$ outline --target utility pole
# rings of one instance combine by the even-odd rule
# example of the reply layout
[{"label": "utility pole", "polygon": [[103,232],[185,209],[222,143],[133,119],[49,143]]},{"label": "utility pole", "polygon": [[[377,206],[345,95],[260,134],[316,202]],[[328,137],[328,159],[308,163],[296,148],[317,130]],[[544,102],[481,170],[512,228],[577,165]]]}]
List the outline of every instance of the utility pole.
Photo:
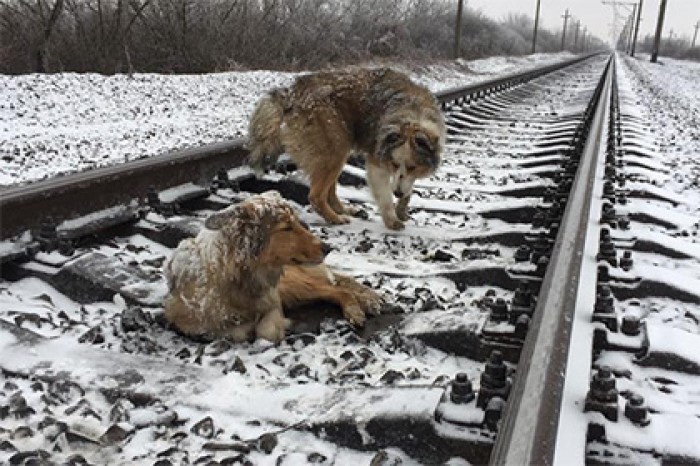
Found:
[{"label": "utility pole", "polygon": [[700,21],[698,21],[694,27],[695,30],[692,42],[691,48],[693,48],[695,47],[696,39],[698,34],[698,30],[700,27]]},{"label": "utility pole", "polygon": [[582,44],[581,48],[583,52],[586,52],[587,50],[587,27],[584,27],[583,33],[582,36]]},{"label": "utility pole", "polygon": [[658,57],[661,38],[662,31],[663,27],[663,23],[665,15],[667,0],[661,0],[657,25],[653,48],[650,61],[652,63],[656,63]]},{"label": "utility pole", "polygon": [[628,38],[626,48],[626,52],[631,55],[632,47],[632,43],[634,35],[635,25],[635,20],[637,8],[637,4],[634,4],[633,7],[632,14],[629,19],[629,25]]},{"label": "utility pole", "polygon": [[[631,2],[627,1],[615,0],[601,0],[601,4],[609,5],[613,7],[613,22],[611,40],[611,44],[613,43],[618,45],[621,43],[624,45],[622,38],[625,34],[624,27],[623,30],[618,37],[617,33],[617,29],[619,24],[619,16],[618,7],[623,6],[627,8],[632,5],[637,6],[637,1]],[[640,0],[638,10],[641,14],[641,6],[642,2]],[[631,23],[630,28],[635,24]],[[627,22],[625,26],[627,28]]]},{"label": "utility pole", "polygon": [[535,19],[533,35],[532,48],[532,54],[534,54],[536,50],[536,46],[538,27],[540,12],[540,6],[541,0],[537,0],[537,3]]},{"label": "utility pole", "polygon": [[458,59],[460,55],[460,46],[461,30],[462,20],[463,4],[463,0],[458,0],[457,14],[455,28],[454,51],[454,59]]},{"label": "utility pole", "polygon": [[636,44],[638,36],[642,9],[643,4],[643,0],[639,0],[639,4],[637,10],[636,24],[634,34],[632,45],[631,54],[632,57],[636,56],[635,55]]},{"label": "utility pole", "polygon": [[563,51],[565,48],[566,35],[568,18],[570,17],[569,13],[569,9],[567,8],[564,15],[562,17],[564,18],[564,22],[562,35],[562,39],[561,50]]},{"label": "utility pole", "polygon": [[578,38],[580,25],[580,20],[577,20],[576,23],[575,27],[574,42],[574,47],[573,45],[574,51],[577,51]]}]

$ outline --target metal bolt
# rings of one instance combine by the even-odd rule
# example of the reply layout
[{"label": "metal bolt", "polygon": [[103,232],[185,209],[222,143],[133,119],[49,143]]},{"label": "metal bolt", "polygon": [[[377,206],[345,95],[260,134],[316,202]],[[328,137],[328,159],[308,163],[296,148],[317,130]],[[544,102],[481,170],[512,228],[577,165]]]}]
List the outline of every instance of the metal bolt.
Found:
[{"label": "metal bolt", "polygon": [[588,393],[586,397],[584,411],[596,411],[602,413],[609,421],[617,421],[618,416],[617,403],[618,393],[616,387],[615,379],[610,369],[606,367],[601,367],[591,380]]},{"label": "metal bolt", "polygon": [[551,239],[555,239],[558,234],[559,229],[559,225],[560,226],[558,222],[555,222],[551,223],[550,228],[548,232],[548,237]]},{"label": "metal bolt", "polygon": [[157,207],[161,205],[161,201],[158,194],[153,187],[149,187],[147,191],[146,196],[147,204],[152,207]]},{"label": "metal bolt", "polygon": [[538,240],[534,243],[533,248],[533,252],[531,256],[531,261],[536,264],[538,263],[540,257],[544,256],[548,254],[551,248],[547,233],[542,230],[539,235]]},{"label": "metal bolt", "polygon": [[614,312],[614,299],[612,295],[611,288],[607,285],[601,285],[598,291],[594,307],[594,312],[608,314]]},{"label": "metal bolt", "polygon": [[508,305],[503,298],[497,298],[495,302],[491,307],[491,319],[495,321],[507,321],[509,316],[508,311]]},{"label": "metal bolt", "polygon": [[40,244],[43,251],[50,251],[55,249],[58,244],[58,236],[57,227],[53,220],[50,216],[46,216],[41,222],[37,236],[37,240]]},{"label": "metal bolt", "polygon": [[608,262],[613,266],[617,265],[616,251],[615,246],[610,237],[601,238],[599,245],[599,251],[596,257],[597,260],[604,260]]},{"label": "metal bolt", "polygon": [[507,378],[507,368],[504,362],[502,353],[495,349],[491,354],[480,379],[480,388],[477,399],[477,406],[485,409],[490,399],[496,396],[506,399],[510,391],[510,382]]},{"label": "metal bolt", "polygon": [[532,303],[532,297],[531,293],[527,287],[526,283],[521,283],[516,289],[514,293],[513,301],[512,302],[513,306],[524,307],[530,307]]},{"label": "metal bolt", "polygon": [[645,426],[649,425],[650,421],[648,417],[648,409],[644,404],[644,398],[640,395],[634,394],[627,400],[624,411],[625,416],[633,423],[639,426]]},{"label": "metal bolt", "polygon": [[633,264],[633,261],[631,257],[631,251],[627,250],[623,252],[623,256],[620,260],[620,266],[623,270],[628,271],[632,268]]},{"label": "metal bolt", "polygon": [[538,228],[544,226],[546,216],[544,212],[537,212],[533,217],[533,226],[534,228]]},{"label": "metal bolt", "polygon": [[492,397],[489,401],[486,407],[484,417],[484,425],[490,430],[494,432],[498,430],[498,425],[502,416],[502,414],[505,408],[505,402],[502,398],[498,397]]},{"label": "metal bolt", "polygon": [[616,217],[616,213],[613,205],[609,203],[606,203],[602,205],[601,222],[608,223],[615,221]]},{"label": "metal bolt", "polygon": [[544,194],[543,198],[544,202],[553,202],[556,194],[555,190],[551,188],[547,188],[544,193]]},{"label": "metal bolt", "polygon": [[530,317],[526,314],[521,314],[517,319],[515,323],[514,336],[519,339],[524,340],[526,337],[529,327],[530,321]]},{"label": "metal bolt", "polygon": [[[616,169],[614,165],[610,164],[606,164],[604,173],[605,177],[609,180],[611,179],[615,179],[617,172],[616,174]],[[605,191],[605,184],[604,186],[604,194],[609,194],[609,193]]]},{"label": "metal bolt", "polygon": [[544,277],[545,274],[549,263],[549,259],[548,256],[541,256],[538,260],[536,268],[536,275],[540,277]]},{"label": "metal bolt", "polygon": [[612,182],[608,180],[609,181],[605,181],[603,189],[603,193],[606,195],[613,195],[615,194],[615,190],[614,186]]},{"label": "metal bolt", "polygon": [[618,324],[617,317],[614,311],[614,299],[610,287],[605,284],[601,284],[598,288],[592,319],[593,322],[602,322],[608,329],[608,330],[616,332],[618,329]]},{"label": "metal bolt", "polygon": [[626,216],[621,216],[618,220],[618,224],[621,229],[625,230],[629,229],[630,223],[630,219]]},{"label": "metal bolt", "polygon": [[637,316],[629,314],[625,314],[622,318],[621,330],[623,334],[630,336],[634,336],[639,335],[641,325],[640,320]]},{"label": "metal bolt", "polygon": [[501,387],[505,384],[507,371],[507,367],[504,363],[502,351],[497,350],[493,350],[486,364],[485,371],[481,376],[482,385],[485,383],[492,387]]},{"label": "metal bolt", "polygon": [[529,246],[525,245],[520,245],[522,246],[519,246],[515,253],[514,257],[516,262],[525,262],[529,260],[530,258],[531,250]]},{"label": "metal bolt", "polygon": [[473,391],[472,385],[466,373],[457,373],[451,384],[450,399],[453,403],[460,404],[468,403],[475,399],[475,394]]}]

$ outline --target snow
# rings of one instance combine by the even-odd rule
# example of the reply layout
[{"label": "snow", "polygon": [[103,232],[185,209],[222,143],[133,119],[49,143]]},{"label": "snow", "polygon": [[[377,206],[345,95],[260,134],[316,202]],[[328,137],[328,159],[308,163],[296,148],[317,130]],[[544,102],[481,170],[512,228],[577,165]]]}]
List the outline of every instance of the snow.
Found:
[{"label": "snow", "polygon": [[[154,353],[136,351],[143,335],[135,331],[122,339],[121,321],[129,296],[144,291],[144,300],[156,306],[145,313],[153,317],[166,288],[159,266],[171,250],[139,234],[93,249],[125,266],[133,262],[157,278],[151,283],[136,283],[104,302],[80,305],[37,278],[0,282],[0,319],[8,323],[26,314],[22,329],[43,336],[40,344],[29,346],[0,325],[0,350],[3,368],[36,377],[67,373],[90,389],[84,396],[70,396],[67,404],[76,405],[82,397],[105,418],[103,424],[79,415],[61,416],[86,437],[97,439],[103,434],[112,406],[102,390],[119,386],[133,367],[147,368],[131,388],[160,399],[152,405],[126,408],[129,419],[116,423],[126,430],[145,425],[117,450],[84,448],[85,456],[95,463],[152,464],[157,454],[174,445],[161,422],[175,411],[186,433],[208,412],[222,433],[212,441],[227,441],[234,435],[246,441],[277,430],[280,443],[272,456],[255,450],[247,457],[256,464],[275,464],[275,458],[286,453],[285,464],[305,464],[310,454],[319,453],[335,464],[369,464],[375,454],[342,448],[311,433],[285,428],[300,422],[351,417],[361,420],[380,415],[430,417],[449,377],[464,371],[477,388],[483,365],[415,342],[396,352],[381,341],[348,344],[337,336],[348,328],[327,323],[314,343],[306,347],[300,341],[273,346],[262,342],[232,346],[214,357],[211,345],[200,345],[154,325],[144,332],[153,337]],[[503,197],[502,190],[550,185],[541,175],[559,166],[558,145],[534,146],[532,140],[510,137],[504,128],[492,124],[476,137],[470,133],[451,138],[446,150],[461,157],[447,157],[439,179],[417,182],[413,218],[404,231],[385,233],[372,203],[366,205],[370,220],[356,220],[326,239],[337,248],[328,257],[329,265],[364,278],[392,300],[405,300],[408,314],[400,329],[405,336],[461,326],[479,333],[488,314],[476,304],[488,291],[509,298],[506,289],[474,286],[460,292],[452,281],[439,276],[413,277],[409,275],[472,271],[511,264],[514,249],[495,242],[492,238],[529,230],[527,225],[482,218],[479,213],[537,206],[541,199]],[[0,77],[0,185],[14,185],[243,136],[255,101],[269,88],[290,83],[295,74],[253,71],[191,76],[139,75],[132,77],[67,74]],[[700,83],[698,65],[665,59],[660,67],[638,60],[620,62],[620,90],[625,113],[640,118],[633,137],[644,145],[629,146],[624,171],[631,176],[625,189],[653,194],[654,198],[633,197],[617,211],[663,220],[677,229],[633,221],[630,231],[613,230],[614,238],[631,246],[641,240],[685,253],[687,258],[673,261],[657,252],[634,252],[635,267],[624,277],[654,279],[697,295],[700,265],[700,190],[698,186]],[[608,351],[591,360],[590,341],[593,329],[588,313],[580,316],[578,351],[572,352],[570,367],[579,369],[565,398],[565,414],[574,427],[564,432],[557,454],[566,459],[579,458],[585,443],[585,425],[592,420],[605,423],[609,440],[625,445],[700,456],[690,433],[699,431],[700,390],[696,376],[662,368],[641,366],[632,354]],[[667,298],[616,300],[617,311],[641,316],[648,326],[650,346],[657,352],[672,352],[697,363],[700,306]],[[592,363],[613,367],[620,393],[641,393],[652,412],[648,428],[635,427],[624,418],[612,425],[594,413],[581,413]],[[569,57],[563,54],[449,63],[406,71],[433,90],[445,89]],[[25,268],[51,276],[58,265],[83,258],[40,253]],[[137,226],[155,231],[184,219],[150,212]],[[365,349],[373,354],[362,368],[363,389],[343,382]],[[30,405],[43,406],[29,379],[14,378]],[[105,331],[103,345],[78,344],[77,339],[98,325]],[[195,458],[207,441],[192,434],[178,444]],[[380,378],[391,368],[408,377],[394,382],[401,390],[388,390]],[[367,202],[368,191],[341,187],[342,199]],[[38,436],[11,441],[23,450],[47,447]],[[307,366],[311,373],[292,380],[287,372],[289,360]],[[364,239],[375,241],[380,235],[385,241],[364,254],[351,249]],[[430,265],[431,252],[439,248],[455,257],[448,262]],[[200,188],[185,185],[160,195],[166,201]],[[303,218],[318,232],[319,216],[296,204]],[[202,347],[201,365],[177,354],[183,349],[193,352]],[[227,369],[237,356],[246,364],[246,375]],[[588,283],[594,283],[595,258],[586,257]],[[84,225],[105,213],[61,225],[61,229]],[[388,456],[415,465],[405,453],[392,448]],[[567,123],[533,128],[532,134],[571,126]],[[579,102],[565,102],[558,114],[579,110]],[[438,298],[439,308],[419,294],[425,288]],[[0,426],[12,430],[23,423],[8,417]],[[439,426],[452,436],[471,435],[454,427]],[[633,347],[643,339],[629,337],[613,340]],[[596,227],[600,203],[594,205],[589,224]],[[15,243],[0,243],[0,256],[12,251]],[[593,296],[580,300],[579,307],[592,310]],[[186,217],[193,235],[202,224]],[[525,155],[538,153],[536,166],[522,166],[533,161]],[[0,406],[8,404],[9,391],[0,395]],[[526,118],[512,123],[518,129],[528,125]],[[231,176],[250,172],[246,167],[229,172]],[[348,166],[348,171],[363,177],[363,170]],[[231,193],[219,192],[211,198],[226,199]],[[476,250],[483,255],[466,260]],[[351,360],[341,357],[350,348]],[[465,464],[456,458],[447,464]],[[479,413],[466,413],[478,421]]]},{"label": "snow", "polygon": [[[297,74],[263,71],[247,71],[192,75],[137,74],[132,76],[65,73],[12,76],[0,74],[0,186],[31,182],[77,171],[116,164],[172,151],[246,136],[248,119],[257,100],[270,89],[290,84]],[[495,58],[466,63],[449,62],[424,67],[415,71],[396,66],[400,70],[409,72],[415,80],[435,91],[461,86],[495,76],[570,58],[570,53],[540,54],[514,58]]]}]

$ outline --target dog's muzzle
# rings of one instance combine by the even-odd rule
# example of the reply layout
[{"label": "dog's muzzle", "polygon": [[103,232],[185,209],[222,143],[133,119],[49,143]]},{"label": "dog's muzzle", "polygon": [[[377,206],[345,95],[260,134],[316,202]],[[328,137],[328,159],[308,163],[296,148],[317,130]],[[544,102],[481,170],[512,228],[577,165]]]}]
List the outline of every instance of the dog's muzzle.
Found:
[{"label": "dog's muzzle", "polygon": [[393,193],[396,198],[402,198],[404,196],[403,192],[399,189],[395,189]]}]

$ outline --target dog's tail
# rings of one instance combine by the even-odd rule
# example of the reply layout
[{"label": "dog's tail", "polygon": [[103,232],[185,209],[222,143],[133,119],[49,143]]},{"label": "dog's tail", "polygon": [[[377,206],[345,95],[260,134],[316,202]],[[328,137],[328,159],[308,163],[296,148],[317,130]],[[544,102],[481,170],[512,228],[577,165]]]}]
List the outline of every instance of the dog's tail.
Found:
[{"label": "dog's tail", "polygon": [[259,101],[250,119],[248,146],[250,151],[247,163],[259,174],[274,165],[279,157],[284,151],[280,132],[286,105],[286,89],[275,89]]}]

